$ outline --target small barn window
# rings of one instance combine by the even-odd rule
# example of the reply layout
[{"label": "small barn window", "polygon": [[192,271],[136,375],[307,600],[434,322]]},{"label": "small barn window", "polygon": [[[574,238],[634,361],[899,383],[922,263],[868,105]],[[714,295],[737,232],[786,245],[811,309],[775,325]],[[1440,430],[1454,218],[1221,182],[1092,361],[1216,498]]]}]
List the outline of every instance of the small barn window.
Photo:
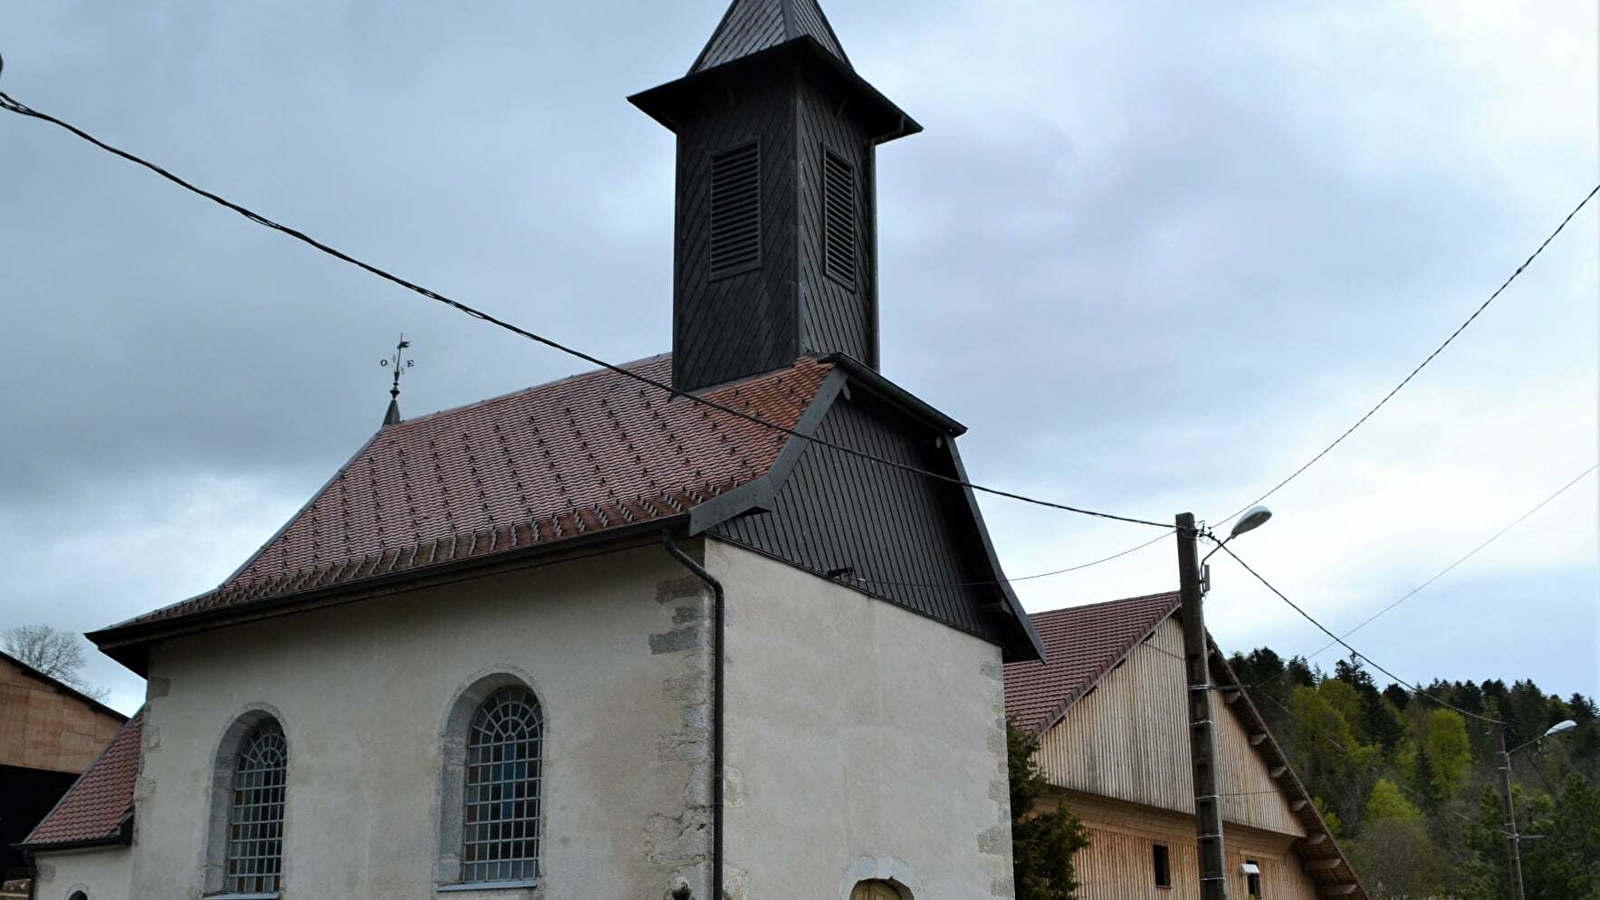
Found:
[{"label": "small barn window", "polygon": [[537,878],[541,836],[542,714],[536,697],[525,687],[515,686],[497,690],[482,703],[471,721],[466,748],[461,867],[461,882],[468,883],[531,881]]},{"label": "small barn window", "polygon": [[1172,888],[1169,847],[1157,844],[1153,848],[1153,863],[1155,883],[1158,888]]},{"label": "small barn window", "polygon": [[1258,900],[1262,899],[1262,884],[1260,863],[1253,860],[1247,860],[1243,867],[1247,882],[1247,895]]},{"label": "small barn window", "polygon": [[854,167],[846,159],[830,150],[823,149],[824,264],[826,275],[853,290],[857,277],[857,245],[856,188]]},{"label": "small barn window", "polygon": [[710,191],[709,278],[716,279],[749,271],[761,266],[761,222],[760,151],[758,143],[753,142],[715,154],[710,160]]},{"label": "small barn window", "polygon": [[282,729],[275,720],[267,719],[250,732],[241,745],[233,773],[226,860],[226,892],[238,894],[269,894],[279,892],[282,873],[283,828],[286,789],[287,743]]}]

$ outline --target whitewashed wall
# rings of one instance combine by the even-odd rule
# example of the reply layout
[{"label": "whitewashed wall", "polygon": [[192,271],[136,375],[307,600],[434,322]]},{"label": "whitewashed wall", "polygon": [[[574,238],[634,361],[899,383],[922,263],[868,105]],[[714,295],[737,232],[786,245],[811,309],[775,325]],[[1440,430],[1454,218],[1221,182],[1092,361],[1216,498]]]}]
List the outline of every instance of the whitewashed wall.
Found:
[{"label": "whitewashed wall", "polygon": [[1000,648],[939,623],[753,554],[714,543],[708,563],[729,592],[728,735],[734,799],[728,814],[728,862],[749,900],[847,900],[849,886],[860,878],[891,878],[905,884],[914,900],[1013,898]]}]

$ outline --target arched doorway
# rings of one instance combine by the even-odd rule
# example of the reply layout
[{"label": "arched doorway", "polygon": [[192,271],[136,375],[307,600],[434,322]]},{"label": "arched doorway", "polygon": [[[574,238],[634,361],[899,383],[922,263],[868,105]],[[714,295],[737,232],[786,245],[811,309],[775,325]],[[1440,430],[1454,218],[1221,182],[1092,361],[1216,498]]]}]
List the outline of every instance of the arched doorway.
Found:
[{"label": "arched doorway", "polygon": [[851,893],[850,900],[906,900],[898,889],[888,882],[882,881],[864,881],[857,884]]}]

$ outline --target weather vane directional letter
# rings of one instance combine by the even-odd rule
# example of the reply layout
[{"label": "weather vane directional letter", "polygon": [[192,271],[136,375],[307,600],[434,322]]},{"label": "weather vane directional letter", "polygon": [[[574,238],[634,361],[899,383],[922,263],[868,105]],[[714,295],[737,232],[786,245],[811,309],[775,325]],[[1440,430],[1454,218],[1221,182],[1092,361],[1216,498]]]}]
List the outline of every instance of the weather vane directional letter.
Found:
[{"label": "weather vane directional letter", "polygon": [[380,360],[380,366],[393,368],[391,399],[384,421],[385,426],[400,423],[401,419],[398,403],[400,392],[400,383],[403,372],[415,365],[415,360],[405,358],[405,352],[410,346],[410,342],[406,340],[402,334],[397,344],[393,358]]}]

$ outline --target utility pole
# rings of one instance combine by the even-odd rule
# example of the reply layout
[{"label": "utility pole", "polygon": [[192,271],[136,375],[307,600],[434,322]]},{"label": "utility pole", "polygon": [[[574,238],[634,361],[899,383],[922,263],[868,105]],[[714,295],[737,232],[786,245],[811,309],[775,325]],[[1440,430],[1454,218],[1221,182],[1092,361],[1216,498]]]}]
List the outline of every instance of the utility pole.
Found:
[{"label": "utility pole", "polygon": [[1228,895],[1220,796],[1216,781],[1215,746],[1213,731],[1208,641],[1203,616],[1195,517],[1191,512],[1176,516],[1182,619],[1185,649],[1186,699],[1189,715],[1197,838],[1202,900],[1227,900]]},{"label": "utility pole", "polygon": [[1524,900],[1524,890],[1520,854],[1520,844],[1521,838],[1518,833],[1511,789],[1511,757],[1506,748],[1505,724],[1499,725],[1500,759],[1499,777],[1502,801],[1505,818],[1505,831],[1508,843],[1512,900]]}]

